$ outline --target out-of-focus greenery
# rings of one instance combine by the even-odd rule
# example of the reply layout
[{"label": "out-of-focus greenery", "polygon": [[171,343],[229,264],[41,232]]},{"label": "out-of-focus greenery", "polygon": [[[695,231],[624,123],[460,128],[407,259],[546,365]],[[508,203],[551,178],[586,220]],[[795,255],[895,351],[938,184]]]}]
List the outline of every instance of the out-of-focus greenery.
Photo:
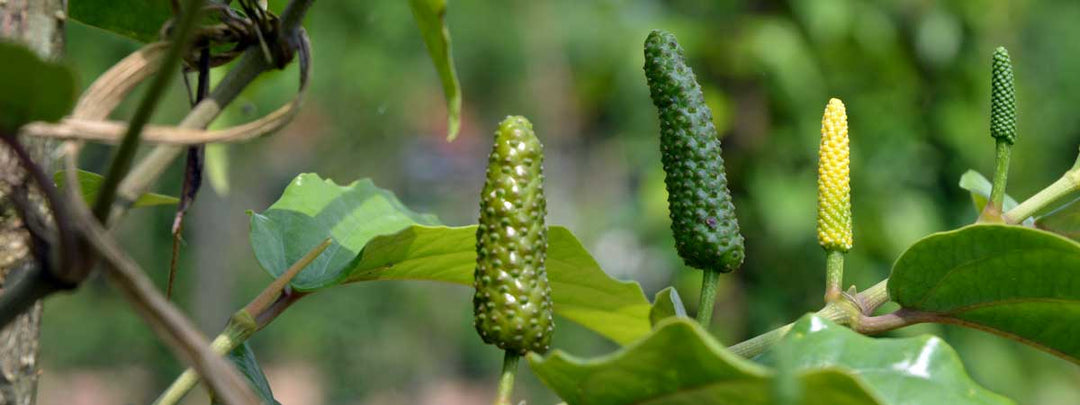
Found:
[{"label": "out-of-focus greenery", "polygon": [[[440,83],[405,1],[316,2],[306,23],[314,48],[314,78],[302,113],[289,128],[271,137],[228,148],[230,191],[224,197],[205,187],[187,221],[177,302],[211,335],[268,281],[248,247],[245,209],[264,210],[299,171],[317,172],[342,184],[364,176],[397,193],[406,204],[456,225],[474,223],[486,156],[495,124],[509,113],[529,116],[545,145],[550,222],[572,228],[611,275],[640,281],[649,295],[672,283],[691,307],[696,301],[700,272],[682,267],[671,242],[658,148],[658,125],[642,74],[642,42],[651,28],[664,28],[677,34],[704,90],[724,139],[727,169],[748,251],[744,268],[724,278],[713,332],[730,344],[820,308],[825,256],[814,240],[815,172],[821,114],[829,97],[839,97],[847,104],[851,135],[855,243],[847,261],[846,282],[864,288],[884,277],[898,254],[919,237],[974,221],[969,195],[956,184],[969,167],[989,175],[993,164],[993,141],[989,135],[990,57],[995,46],[1007,46],[1015,66],[1020,125],[1012,160],[1009,194],[1022,200],[1053,180],[1072,163],[1080,137],[1080,74],[1080,3],[1069,1],[737,1],[733,0],[488,2],[451,0],[447,16],[464,97],[461,136],[446,144],[446,112]],[[305,298],[251,341],[263,365],[307,363],[316,370],[325,404],[419,403],[448,385],[491,395],[502,354],[475,336],[468,288],[420,283],[380,282],[339,288]],[[41,347],[46,377],[69,370],[140,367],[153,373],[150,386],[124,387],[146,403],[179,371],[179,366],[111,287],[98,279],[73,294],[49,299]],[[1070,404],[1080,395],[1080,370],[1074,364],[982,332],[924,324],[894,334],[938,333],[959,352],[970,374],[982,385],[1026,404]],[[126,247],[163,284],[169,260],[171,209],[148,207],[129,216],[121,230]],[[68,25],[67,61],[80,72],[83,86],[139,44],[73,22]],[[295,66],[260,80],[225,114],[224,122],[242,122],[272,110],[295,92]],[[554,346],[581,355],[604,353],[614,345],[566,321],[557,324]],[[179,79],[155,121],[176,122],[189,107]],[[520,395],[534,404],[555,403],[554,396],[525,371]],[[96,146],[82,162],[85,169],[101,171],[109,150]],[[157,191],[175,195],[179,189],[179,165],[168,174]],[[129,117],[132,105],[127,103],[115,117]],[[65,402],[45,391],[41,400]]]}]

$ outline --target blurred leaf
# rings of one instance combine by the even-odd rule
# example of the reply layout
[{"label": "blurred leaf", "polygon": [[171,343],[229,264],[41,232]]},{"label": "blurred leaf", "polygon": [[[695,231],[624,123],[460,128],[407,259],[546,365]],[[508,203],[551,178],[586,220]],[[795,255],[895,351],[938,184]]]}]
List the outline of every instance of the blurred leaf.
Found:
[{"label": "blurred leaf", "polygon": [[28,48],[12,42],[0,42],[0,82],[0,124],[0,134],[13,134],[24,124],[35,121],[57,121],[70,111],[75,101],[76,87],[74,75],[67,67],[42,60]]},{"label": "blurred leaf", "polygon": [[76,0],[69,3],[68,12],[71,18],[85,24],[93,26],[143,42],[152,42],[157,40],[163,24],[171,18],[172,14],[169,2],[162,0]]},{"label": "blurred leaf", "polygon": [[677,291],[674,287],[666,287],[656,294],[652,307],[649,313],[650,323],[654,328],[663,320],[672,317],[688,317],[685,308]]},{"label": "blurred leaf", "polygon": [[[83,199],[90,205],[96,200],[99,190],[104,179],[101,175],[91,172],[82,170],[78,170],[77,175]],[[178,198],[166,195],[154,193],[145,193],[138,198],[133,204],[134,207],[146,207],[162,205],[174,205],[180,202]],[[63,189],[66,182],[66,176],[64,171],[59,171],[54,174],[53,179],[57,188]]]},{"label": "blurred leaf", "polygon": [[211,186],[217,195],[224,196],[228,195],[230,187],[229,180],[229,164],[228,145],[223,143],[213,143],[205,145],[205,168],[207,177]]},{"label": "blurred leaf", "polygon": [[[263,372],[257,362],[255,356],[248,343],[244,343],[229,353],[227,357],[248,381],[261,400],[263,404],[272,405],[282,405],[274,397],[268,382]],[[217,405],[222,404],[215,399],[212,400],[212,405]]]},{"label": "blurred leaf", "polygon": [[[591,359],[579,358],[557,350],[545,358],[534,353],[529,354],[529,363],[535,375],[569,404],[582,405],[663,404],[709,405],[716,404],[773,404],[772,372],[767,368],[732,354],[696,323],[686,319],[673,318],[661,322],[657,329],[645,338],[611,354]],[[842,405],[849,404],[879,404],[859,378],[848,372],[832,368],[816,368],[802,371],[797,377],[803,392],[814,393],[803,397],[802,404]]]},{"label": "blurred leaf", "polygon": [[453,63],[449,31],[445,23],[446,0],[409,0],[410,6],[427,48],[441,79],[444,93],[447,102],[448,122],[448,141],[454,140],[459,130],[462,99],[460,86],[455,68]]},{"label": "blurred leaf", "polygon": [[781,361],[777,353],[787,351],[785,361],[794,369],[811,369],[823,367],[839,367],[847,369],[861,377],[871,391],[885,404],[899,405],[904,404],[1012,404],[1013,402],[978,385],[967,375],[958,354],[940,338],[928,335],[904,338],[871,338],[819,317],[808,315],[801,318],[783,338],[778,346],[759,357],[762,363],[776,367]]},{"label": "blurred leaf", "polygon": [[[276,277],[328,235],[333,235],[334,244],[294,279],[291,286],[302,291],[313,291],[345,283],[374,280],[427,280],[448,282],[472,286],[475,263],[475,226],[450,228],[425,226],[436,222],[433,217],[418,215],[404,207],[390,192],[376,188],[370,181],[364,180],[342,187],[311,173],[296,177],[281,198],[262,214],[251,213],[251,244],[262,267]],[[649,304],[637,283],[613,280],[604,272],[576,238],[565,227],[549,227],[547,269],[556,313],[620,343],[631,341],[649,333]]]},{"label": "blurred leaf", "polygon": [[888,287],[891,299],[905,308],[941,315],[943,321],[989,331],[1037,347],[1076,363],[1080,363],[1080,311],[1080,244],[1051,233],[1019,226],[997,225],[972,225],[957,230],[933,234],[917,242],[901,255],[893,267]]},{"label": "blurred leaf", "polygon": [[[960,177],[959,185],[961,188],[970,192],[972,198],[973,204],[977,214],[981,213],[988,201],[992,188],[992,183],[986,178],[978,172],[973,170],[969,170]],[[1010,196],[1006,194],[1003,204],[1003,208],[1006,212],[1018,205],[1017,201]]]},{"label": "blurred leaf", "polygon": [[1068,203],[1048,214],[1037,219],[1035,223],[1038,228],[1046,230],[1069,238],[1075,241],[1080,241],[1080,202],[1079,198]]}]

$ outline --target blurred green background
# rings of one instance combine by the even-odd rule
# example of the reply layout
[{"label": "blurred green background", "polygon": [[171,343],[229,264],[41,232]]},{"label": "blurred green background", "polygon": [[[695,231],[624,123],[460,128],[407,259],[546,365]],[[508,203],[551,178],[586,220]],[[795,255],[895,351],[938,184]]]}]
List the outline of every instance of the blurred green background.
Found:
[{"label": "blurred green background", "polygon": [[[210,172],[228,181],[205,186],[186,223],[177,301],[209,336],[217,333],[228,317],[270,281],[250,253],[246,210],[265,210],[295,174],[314,171],[344,184],[368,176],[418,210],[437,214],[448,225],[473,223],[492,132],[500,118],[513,113],[530,117],[545,144],[549,223],[571,227],[611,276],[639,281],[649,296],[673,283],[693,312],[701,273],[684,268],[673,250],[658,150],[658,126],[642,73],[642,43],[649,30],[662,27],[677,34],[705,92],[723,138],[729,178],[748,251],[743,270],[725,277],[713,333],[732,344],[820,308],[825,256],[815,240],[816,160],[821,114],[830,96],[846,102],[851,133],[855,247],[848,256],[846,282],[864,288],[885,277],[894,258],[922,235],[971,223],[975,217],[968,195],[955,185],[969,167],[990,174],[994,147],[988,132],[990,55],[997,45],[1007,46],[1015,63],[1021,134],[1013,153],[1009,193],[1022,200],[1058,177],[1073,161],[1080,136],[1080,40],[1080,1],[1026,1],[834,0],[822,1],[579,1],[505,2],[451,0],[447,15],[464,96],[462,133],[454,143],[445,142],[445,109],[440,84],[405,1],[316,2],[306,22],[314,47],[314,78],[301,115],[281,133],[245,144],[214,148]],[[477,404],[491,400],[502,353],[482,344],[472,327],[469,289],[431,283],[376,282],[342,287],[304,299],[251,341],[277,395],[284,404]],[[39,399],[42,404],[147,404],[181,368],[113,289],[98,277],[74,293],[47,300],[42,340],[43,378]],[[1075,404],[1080,395],[1080,368],[1050,355],[982,332],[929,324],[900,331],[895,335],[931,333],[942,336],[958,351],[976,381],[1023,404]],[[169,263],[171,208],[150,208],[133,212],[120,229],[125,245],[163,287]],[[68,26],[66,61],[78,70],[83,86],[140,44],[72,21]],[[246,122],[285,103],[296,89],[296,67],[264,76],[242,96],[216,125]],[[576,354],[606,354],[614,345],[566,321],[558,323],[555,346]],[[175,123],[189,107],[179,79],[154,121]],[[558,400],[525,370],[518,393],[535,405]],[[82,166],[103,172],[110,150],[91,147]],[[157,191],[178,194],[181,170],[179,163],[164,178]],[[128,118],[134,103],[127,103],[114,117]],[[187,403],[206,403],[205,393],[197,393]]]}]

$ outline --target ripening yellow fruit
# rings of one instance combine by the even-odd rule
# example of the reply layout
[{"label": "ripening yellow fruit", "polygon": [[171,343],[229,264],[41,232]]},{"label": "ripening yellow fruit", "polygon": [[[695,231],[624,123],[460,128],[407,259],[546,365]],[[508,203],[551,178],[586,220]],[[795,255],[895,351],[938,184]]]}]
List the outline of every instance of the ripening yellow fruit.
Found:
[{"label": "ripening yellow fruit", "polygon": [[819,153],[818,182],[818,214],[817,223],[819,244],[827,250],[848,251],[853,245],[850,191],[850,167],[848,129],[845,107],[841,100],[834,98],[829,101],[822,119],[821,140]]}]

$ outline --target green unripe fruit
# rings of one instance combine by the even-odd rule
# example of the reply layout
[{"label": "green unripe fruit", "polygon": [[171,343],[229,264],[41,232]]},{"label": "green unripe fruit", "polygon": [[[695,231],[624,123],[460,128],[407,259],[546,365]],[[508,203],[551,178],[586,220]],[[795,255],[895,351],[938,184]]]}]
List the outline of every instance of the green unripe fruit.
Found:
[{"label": "green unripe fruit", "polygon": [[744,260],[744,245],[728,188],[718,133],[714,125],[710,109],[705,104],[702,92],[692,71],[685,62],[682,49],[672,34],[654,29],[645,42],[645,72],[652,100],[658,110],[661,127],[661,148],[672,228],[678,253],[689,267],[729,272],[739,267]]},{"label": "green unripe fruit", "polygon": [[486,182],[481,195],[481,211],[476,235],[477,264],[474,275],[474,325],[484,341],[508,351],[523,354],[529,351],[543,353],[548,350],[553,329],[552,304],[545,266],[547,243],[547,229],[545,225],[546,201],[543,193],[542,146],[527,119],[512,115],[503,121],[496,132],[494,146],[489,158]]},{"label": "green unripe fruit", "polygon": [[1014,81],[1011,63],[1009,55],[1004,47],[998,47],[994,53],[992,63],[991,104],[991,120],[990,125],[991,135],[998,140],[1004,140],[1010,145],[1015,142],[1017,134],[1017,125]]}]

